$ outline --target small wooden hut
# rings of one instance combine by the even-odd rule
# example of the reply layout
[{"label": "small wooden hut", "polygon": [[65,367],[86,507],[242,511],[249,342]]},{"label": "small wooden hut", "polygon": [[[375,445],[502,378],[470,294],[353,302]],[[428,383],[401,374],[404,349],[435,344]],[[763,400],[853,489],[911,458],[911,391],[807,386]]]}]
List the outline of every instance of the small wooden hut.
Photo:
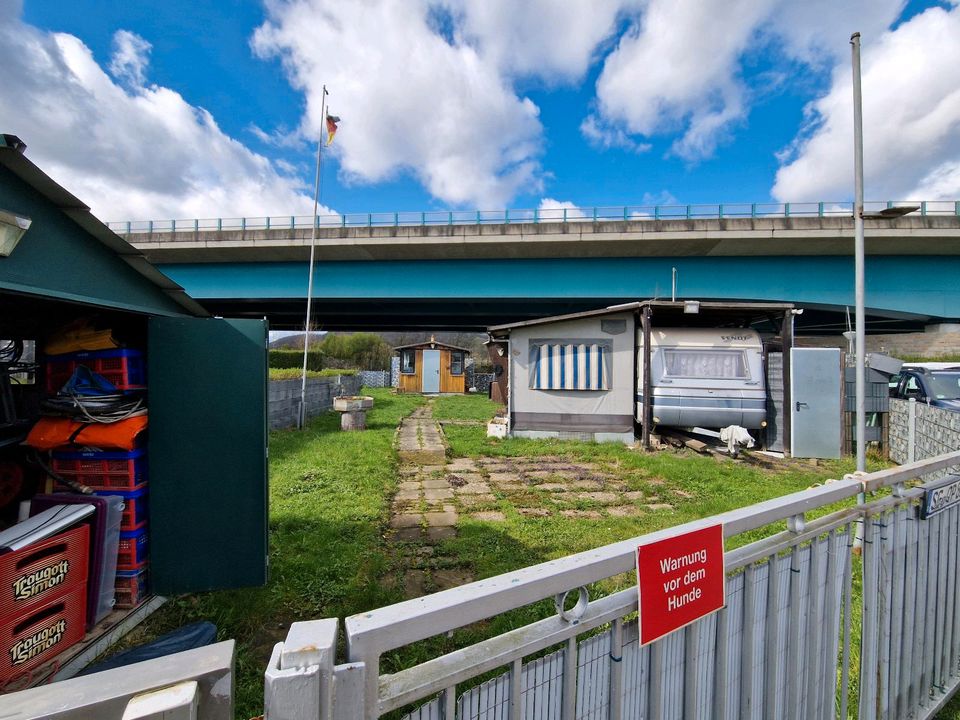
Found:
[{"label": "small wooden hut", "polygon": [[398,386],[398,392],[414,392],[427,394],[442,393],[465,393],[467,389],[465,372],[466,368],[466,356],[471,353],[468,349],[436,342],[432,336],[430,341],[397,347],[393,349],[400,354],[400,370]]}]

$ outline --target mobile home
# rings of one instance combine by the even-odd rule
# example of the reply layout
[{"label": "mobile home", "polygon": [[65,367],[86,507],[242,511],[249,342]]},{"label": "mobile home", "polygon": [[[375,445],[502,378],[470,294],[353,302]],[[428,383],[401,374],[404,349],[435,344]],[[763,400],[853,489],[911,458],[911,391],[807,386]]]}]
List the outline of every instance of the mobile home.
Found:
[{"label": "mobile home", "polygon": [[[652,328],[650,335],[650,387],[653,424],[663,426],[716,428],[737,425],[754,431],[766,427],[767,399],[763,357],[763,344],[758,333],[751,329],[677,328]],[[644,337],[642,332],[637,332],[637,386],[636,419],[641,423],[643,416]]]},{"label": "mobile home", "polygon": [[792,343],[792,305],[781,303],[746,303],[643,301],[584,312],[490,327],[490,354],[508,358],[504,383],[510,434],[523,437],[552,437],[633,443],[639,430],[646,447],[652,427],[698,427],[716,429],[736,424],[757,433],[766,429],[764,441],[768,446],[782,443],[785,421],[783,410],[789,403],[784,379],[789,373],[789,363],[783,363],[784,372],[773,379],[772,389],[767,381],[768,356],[773,352],[778,363]]}]

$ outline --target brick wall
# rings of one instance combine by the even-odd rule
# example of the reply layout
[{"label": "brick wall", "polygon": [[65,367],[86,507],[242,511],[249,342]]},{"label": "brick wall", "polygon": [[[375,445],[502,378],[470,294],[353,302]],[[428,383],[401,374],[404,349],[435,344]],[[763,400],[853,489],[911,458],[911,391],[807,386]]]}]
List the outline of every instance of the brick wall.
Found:
[{"label": "brick wall", "polygon": [[[889,438],[890,458],[903,465],[911,460],[917,461],[954,451],[960,449],[960,413],[952,412],[939,408],[931,407],[924,403],[890,398]],[[912,459],[910,455],[909,439],[910,435],[910,405],[914,405],[915,417],[914,446]],[[947,471],[937,471],[925,479],[932,479],[944,475]]]},{"label": "brick wall", "polygon": [[[334,397],[358,394],[361,386],[360,376],[354,375],[344,375],[320,378],[308,378],[306,390],[307,418],[313,417],[331,408]],[[298,423],[301,392],[301,379],[270,381],[268,392],[268,412],[270,429],[293,427]]]},{"label": "brick wall", "polygon": [[[960,332],[917,332],[911,333],[866,335],[867,352],[883,352],[893,356],[902,355],[935,358],[947,355],[960,355]],[[802,336],[796,338],[795,343],[798,347],[835,347],[846,351],[848,347],[847,340],[839,334],[835,336]]]}]

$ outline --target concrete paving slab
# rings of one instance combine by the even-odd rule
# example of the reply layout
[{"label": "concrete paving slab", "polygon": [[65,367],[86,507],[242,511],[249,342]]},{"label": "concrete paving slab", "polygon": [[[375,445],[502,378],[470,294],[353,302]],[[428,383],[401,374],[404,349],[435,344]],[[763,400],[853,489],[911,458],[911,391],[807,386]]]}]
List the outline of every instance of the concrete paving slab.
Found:
[{"label": "concrete paving slab", "polygon": [[446,468],[448,472],[455,473],[461,472],[474,473],[478,471],[477,463],[472,458],[456,458],[449,462]]},{"label": "concrete paving slab", "polygon": [[640,509],[632,505],[622,505],[620,506],[615,506],[607,507],[606,510],[609,515],[617,517],[628,517],[637,515],[641,513]]},{"label": "concrete paving slab", "polygon": [[398,488],[399,491],[419,491],[423,485],[418,481],[407,481],[399,483]]},{"label": "concrete paving slab", "polygon": [[491,494],[478,494],[476,495],[463,495],[458,497],[460,504],[465,507],[474,507],[480,505],[488,504],[496,502],[495,496]]},{"label": "concrete paving slab", "polygon": [[620,498],[619,494],[610,492],[582,492],[576,494],[577,499],[585,501],[589,501],[606,504],[618,502]]},{"label": "concrete paving slab", "polygon": [[519,474],[515,472],[496,472],[490,471],[489,476],[489,481],[494,484],[498,485],[511,484],[521,484],[522,480]]},{"label": "concrete paving slab", "polygon": [[439,590],[445,590],[472,582],[473,578],[472,574],[468,571],[463,569],[445,569],[443,570],[437,570],[432,573],[432,580]]},{"label": "concrete paving slab", "polygon": [[456,489],[457,494],[464,495],[491,494],[491,491],[489,485],[483,482],[475,482],[463,486]]},{"label": "concrete paving slab", "polygon": [[458,517],[456,512],[448,512],[430,512],[424,513],[424,517],[429,528],[430,527],[453,526],[457,524]]},{"label": "concrete paving slab", "polygon": [[645,499],[646,494],[641,491],[629,491],[621,494],[621,496],[624,500],[635,501],[641,501]]},{"label": "concrete paving slab", "polygon": [[425,537],[420,527],[410,527],[397,530],[393,537],[394,541],[399,542],[420,542]]},{"label": "concrete paving slab", "polygon": [[390,526],[396,529],[415,527],[419,527],[423,521],[423,515],[419,514],[403,513],[404,514],[395,515],[390,522]]},{"label": "concrete paving slab", "polygon": [[559,513],[565,517],[571,518],[590,519],[598,519],[602,517],[602,513],[594,510],[563,510]]},{"label": "concrete paving slab", "polygon": [[424,490],[423,496],[425,501],[429,503],[434,503],[453,499],[454,495],[453,490],[446,488],[428,488]]},{"label": "concrete paving slab", "polygon": [[422,481],[423,490],[434,489],[450,489],[451,485],[445,478],[427,478]]},{"label": "concrete paving slab", "polygon": [[450,539],[456,537],[456,531],[455,527],[445,526],[439,527],[428,527],[426,533],[428,540],[432,542],[436,542],[441,540]]},{"label": "concrete paving slab", "polygon": [[470,518],[476,520],[490,522],[502,522],[506,520],[506,516],[501,511],[481,511],[470,515]]},{"label": "concrete paving slab", "polygon": [[399,490],[394,498],[396,502],[417,502],[420,497],[420,489],[415,489],[413,490]]},{"label": "concrete paving slab", "polygon": [[547,517],[552,514],[551,510],[544,508],[517,508],[518,513],[526,517]]},{"label": "concrete paving slab", "polygon": [[659,511],[672,510],[673,506],[669,504],[663,503],[655,503],[651,504],[647,504],[646,507],[650,510],[655,511]]},{"label": "concrete paving slab", "polygon": [[420,597],[426,594],[425,586],[427,577],[425,571],[419,570],[408,570],[404,576],[404,593],[406,598],[409,599]]}]

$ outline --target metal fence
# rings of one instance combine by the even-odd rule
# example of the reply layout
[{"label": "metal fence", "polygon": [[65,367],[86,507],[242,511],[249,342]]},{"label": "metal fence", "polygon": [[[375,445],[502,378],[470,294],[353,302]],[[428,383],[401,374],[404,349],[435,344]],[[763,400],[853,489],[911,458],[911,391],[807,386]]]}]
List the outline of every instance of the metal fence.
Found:
[{"label": "metal fence", "polygon": [[[373,718],[403,710],[405,720],[520,720],[624,718],[887,718],[932,716],[953,693],[960,678],[960,541],[960,508],[920,521],[916,506],[925,486],[908,487],[908,481],[960,464],[960,451],[903,467],[836,482],[655,533],[347,618],[344,622],[348,662],[335,664],[339,622],[297,623],[286,643],[278,644],[266,674],[268,718]],[[727,591],[725,608],[645,647],[638,642],[636,586],[591,599],[588,590],[595,583],[633,572],[637,544],[722,522],[728,548],[753,538],[758,531],[780,530],[726,552]],[[383,672],[382,659],[403,648],[554,596],[558,614],[394,672]],[[849,501],[863,490],[870,502],[855,507]],[[562,597],[568,593],[581,599],[571,611]],[[316,699],[308,713],[300,712],[306,695]],[[298,648],[305,648],[306,660],[296,662]],[[854,540],[863,524],[862,550]],[[862,587],[862,600],[855,598],[854,587]],[[786,520],[787,530],[770,526]]]},{"label": "metal fence", "polygon": [[[318,228],[357,227],[387,227],[465,225],[505,225],[523,223],[569,223],[627,221],[805,217],[851,217],[853,212],[853,202],[819,202],[801,203],[751,203],[647,205],[542,208],[538,209],[470,210],[364,213],[352,213],[312,216],[283,215],[235,218],[180,219],[107,222],[108,228],[120,234],[185,233],[311,229],[315,224]],[[878,212],[894,207],[917,206],[914,215],[960,216],[960,200],[944,201],[873,201],[865,203],[865,213]]]},{"label": "metal fence", "polygon": [[162,717],[168,720],[234,720],[234,640],[219,643],[111,670],[5,695],[0,698],[0,717],[21,720],[81,720],[96,719],[150,720]]}]

